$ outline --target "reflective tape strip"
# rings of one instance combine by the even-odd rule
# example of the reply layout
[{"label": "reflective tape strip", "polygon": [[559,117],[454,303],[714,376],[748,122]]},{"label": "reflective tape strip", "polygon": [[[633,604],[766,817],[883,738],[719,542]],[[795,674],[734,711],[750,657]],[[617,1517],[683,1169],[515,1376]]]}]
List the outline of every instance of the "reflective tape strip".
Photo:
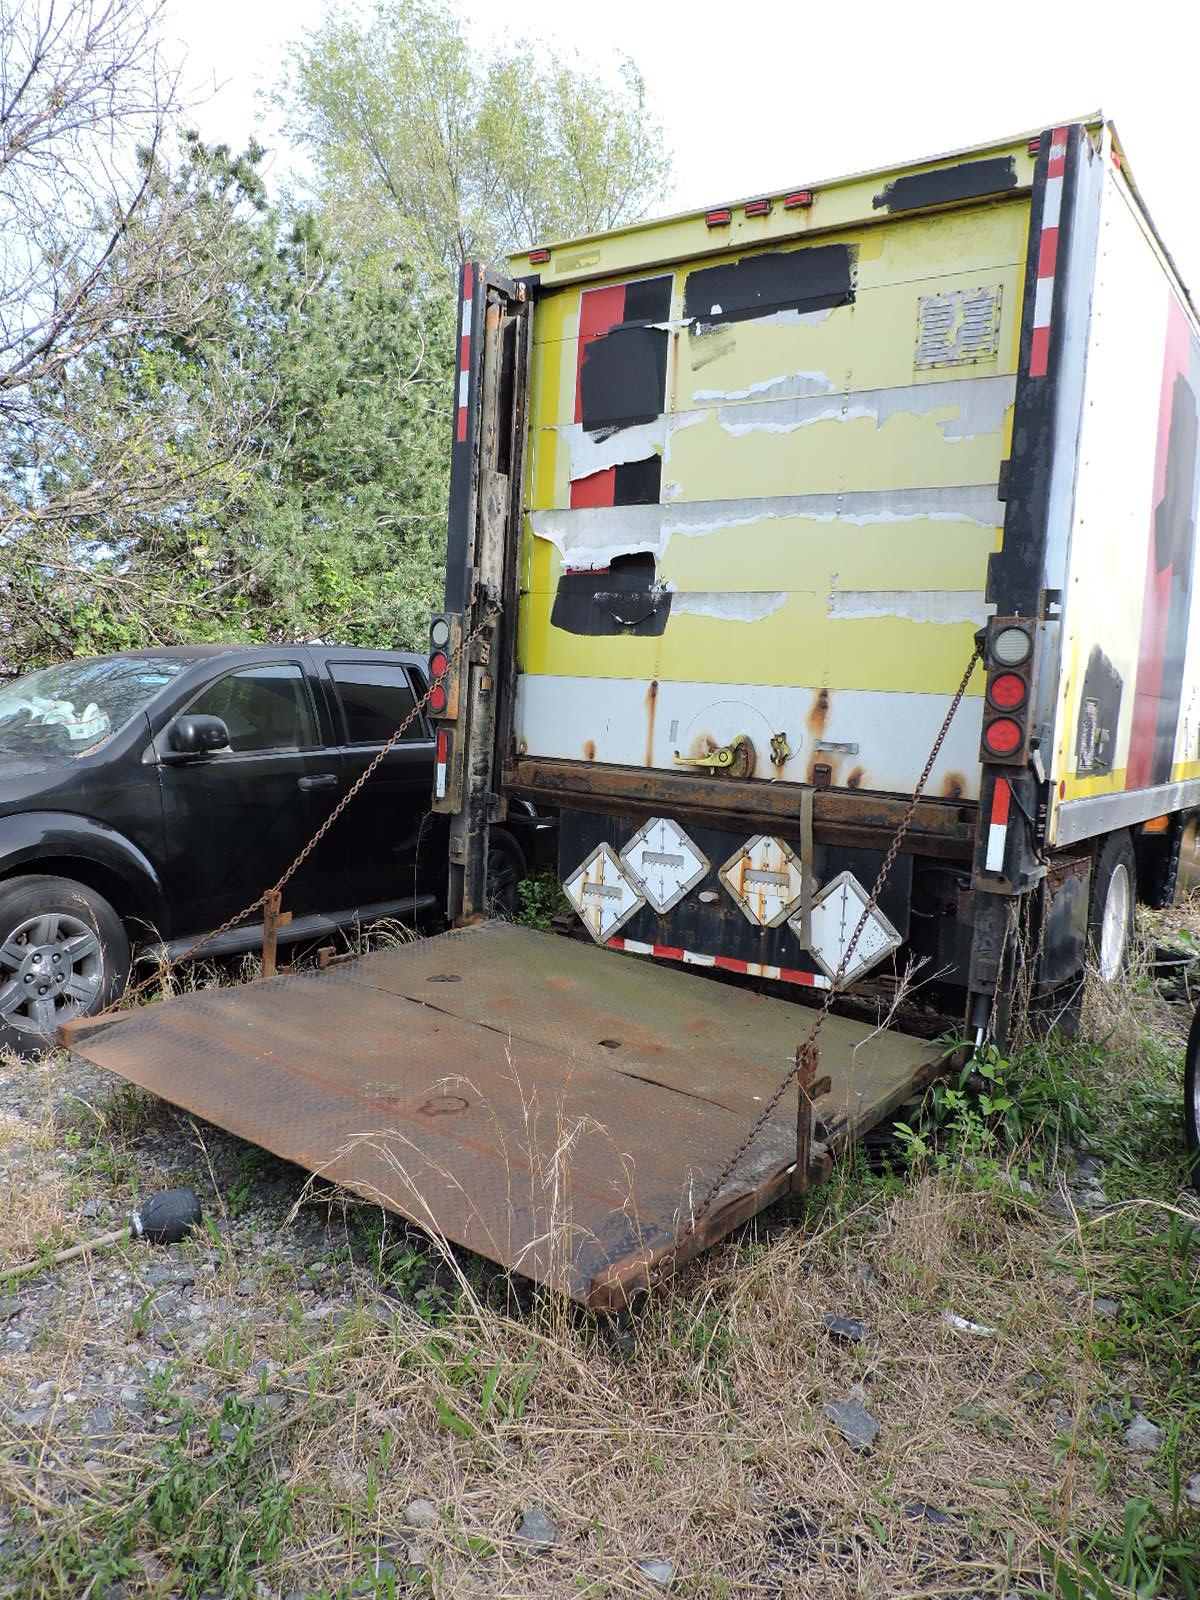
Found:
[{"label": "reflective tape strip", "polygon": [[993,791],[985,863],[986,870],[999,873],[1003,870],[1007,832],[1011,803],[1011,789],[1006,779],[997,778]]},{"label": "reflective tape strip", "polygon": [[466,263],[463,270],[463,296],[461,306],[460,339],[460,356],[455,439],[460,443],[465,441],[467,435],[472,320],[473,312],[474,276],[472,263]]},{"label": "reflective tape strip", "polygon": [[437,736],[436,747],[435,798],[445,798],[447,792],[448,748],[449,739],[448,735],[444,730],[440,730]]},{"label": "reflective tape strip", "polygon": [[1051,330],[1066,154],[1067,129],[1063,127],[1054,130],[1050,149],[1041,217],[1029,368],[1029,377],[1043,377],[1047,373]]},{"label": "reflective tape strip", "polygon": [[707,955],[667,946],[613,936],[606,941],[607,946],[616,950],[699,966],[716,968],[742,975],[772,979],[815,988],[830,988],[830,980],[822,974],[768,964],[753,963],[728,957]]}]

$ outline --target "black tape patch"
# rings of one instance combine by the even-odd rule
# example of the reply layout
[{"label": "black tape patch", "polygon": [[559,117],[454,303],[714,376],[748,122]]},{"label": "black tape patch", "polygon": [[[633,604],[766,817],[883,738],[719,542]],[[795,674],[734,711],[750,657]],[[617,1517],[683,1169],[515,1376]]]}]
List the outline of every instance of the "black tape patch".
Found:
[{"label": "black tape patch", "polygon": [[809,312],[851,304],[854,300],[854,258],[849,245],[836,244],[781,251],[765,251],[733,262],[696,270],[685,279],[684,317],[701,326],[713,326],[756,318],[782,311]]},{"label": "black tape patch", "polygon": [[658,504],[660,499],[662,467],[662,458],[656,453],[643,460],[620,464],[614,468],[614,506]]},{"label": "black tape patch", "polygon": [[671,608],[672,593],[657,583],[655,557],[647,553],[616,556],[607,570],[563,573],[559,580],[551,615],[552,626],[580,636],[662,636]]},{"label": "black tape patch", "polygon": [[1091,650],[1083,682],[1076,748],[1076,772],[1111,772],[1123,690],[1121,675],[1103,650],[1097,644]]},{"label": "black tape patch", "polygon": [[901,177],[888,184],[872,201],[876,209],[884,208],[894,214],[999,194],[1017,187],[1018,180],[1014,158],[1009,156],[964,163]]},{"label": "black tape patch", "polygon": [[649,422],[661,414],[664,408],[668,337],[666,329],[622,324],[604,336],[591,340],[585,350],[580,376],[581,422],[586,432],[604,435],[632,425]]}]

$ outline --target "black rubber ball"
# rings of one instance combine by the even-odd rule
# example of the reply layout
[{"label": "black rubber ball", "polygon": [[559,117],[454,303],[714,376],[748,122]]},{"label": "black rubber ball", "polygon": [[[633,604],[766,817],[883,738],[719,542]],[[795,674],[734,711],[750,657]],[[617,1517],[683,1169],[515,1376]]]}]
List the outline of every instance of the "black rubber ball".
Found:
[{"label": "black rubber ball", "polygon": [[149,1197],[131,1216],[131,1231],[134,1237],[143,1238],[154,1244],[173,1244],[181,1241],[190,1229],[199,1225],[202,1219],[201,1205],[196,1193],[189,1188],[176,1188],[160,1192]]}]

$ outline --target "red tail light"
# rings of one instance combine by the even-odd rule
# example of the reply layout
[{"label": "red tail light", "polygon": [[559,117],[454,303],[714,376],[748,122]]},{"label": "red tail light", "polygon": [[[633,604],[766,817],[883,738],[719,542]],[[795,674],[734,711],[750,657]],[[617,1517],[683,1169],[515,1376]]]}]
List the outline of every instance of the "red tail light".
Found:
[{"label": "red tail light", "polygon": [[429,662],[430,673],[433,678],[442,678],[448,670],[449,662],[447,655],[441,651],[435,651],[431,656]]},{"label": "red tail light", "polygon": [[1010,711],[1018,709],[1024,704],[1028,690],[1025,679],[1015,672],[1003,672],[993,678],[988,687],[987,694],[989,701],[996,709]]},{"label": "red tail light", "polygon": [[448,703],[447,691],[444,685],[439,682],[433,684],[429,692],[428,707],[433,713],[438,714],[444,712]]},{"label": "red tail light", "polygon": [[983,733],[983,744],[986,751],[998,757],[1010,757],[1021,748],[1024,737],[1023,731],[1019,723],[1010,717],[997,717],[986,724]]}]

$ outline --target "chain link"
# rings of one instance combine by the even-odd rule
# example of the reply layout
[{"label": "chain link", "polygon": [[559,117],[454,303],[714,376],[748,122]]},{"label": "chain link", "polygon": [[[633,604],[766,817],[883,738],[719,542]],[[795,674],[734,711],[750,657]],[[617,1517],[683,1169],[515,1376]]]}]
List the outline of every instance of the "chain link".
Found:
[{"label": "chain link", "polygon": [[[86,1019],[89,1024],[99,1020],[156,984],[160,984],[181,965],[189,961],[224,934],[235,928],[254,912],[264,908],[268,900],[283,889],[398,743],[428,703],[433,688],[431,684],[404,719],[272,886],[266,889],[254,900],[213,930],[204,935],[179,955],[163,964],[145,978],[126,990],[106,1007]],[[487,606],[479,623],[447,657],[451,664],[461,658],[499,612],[499,607],[493,602]]]},{"label": "chain link", "polygon": [[716,1198],[777,1109],[781,1100],[802,1069],[808,1053],[812,1051],[836,997],[858,940],[875,908],[957,711],[965,694],[982,650],[977,644],[911,797],[883,860],[871,893],[846,946],[837,970],[809,1033],[797,1048],[793,1066],[774,1092],[758,1119],[727,1161],[705,1194],[679,1241],[679,1249],[694,1234],[710,1210]]}]

